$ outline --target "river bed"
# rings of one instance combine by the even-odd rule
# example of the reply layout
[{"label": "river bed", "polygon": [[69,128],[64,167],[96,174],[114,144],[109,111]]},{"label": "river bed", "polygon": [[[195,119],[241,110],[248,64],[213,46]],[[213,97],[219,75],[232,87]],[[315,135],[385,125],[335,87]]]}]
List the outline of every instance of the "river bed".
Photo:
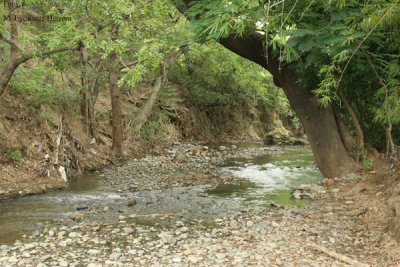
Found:
[{"label": "river bed", "polygon": [[[117,222],[121,217],[137,224],[149,224],[161,227],[169,225],[177,219],[184,221],[212,221],[216,218],[246,210],[269,208],[271,202],[283,205],[300,205],[308,200],[294,201],[290,199],[290,188],[304,184],[320,182],[323,177],[316,167],[311,151],[305,148],[262,148],[258,142],[247,145],[236,145],[232,149],[228,144],[221,152],[218,146],[199,154],[188,154],[184,163],[171,163],[174,155],[153,156],[131,161],[117,167],[110,168],[101,173],[89,174],[71,180],[67,190],[50,192],[42,195],[24,197],[0,202],[0,244],[9,244],[29,233],[43,231],[44,225],[57,223],[70,225],[77,224],[70,215],[83,214],[84,221],[109,222]],[[183,149],[180,145],[176,150]],[[146,216],[152,214],[158,216]]]}]

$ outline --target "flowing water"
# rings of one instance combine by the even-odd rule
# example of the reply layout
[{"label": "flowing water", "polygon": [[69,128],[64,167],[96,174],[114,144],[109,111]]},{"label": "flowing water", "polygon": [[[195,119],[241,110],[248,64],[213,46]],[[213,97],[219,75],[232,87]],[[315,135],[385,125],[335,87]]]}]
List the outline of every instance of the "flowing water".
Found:
[{"label": "flowing water", "polygon": [[[137,214],[162,213],[183,213],[182,220],[199,219],[210,220],[217,217],[246,208],[257,208],[268,207],[272,201],[282,205],[292,204],[296,205],[304,203],[304,201],[297,202],[290,200],[290,188],[298,185],[318,182],[322,180],[322,176],[313,163],[313,157],[310,150],[294,148],[284,150],[281,154],[270,154],[249,159],[228,159],[219,169],[227,175],[243,178],[235,182],[216,185],[205,185],[173,188],[164,190],[148,190],[133,192],[120,192],[99,182],[99,177],[95,175],[87,175],[71,180],[68,190],[50,192],[42,195],[24,197],[0,202],[0,244],[10,243],[22,238],[23,234],[29,234],[35,231],[40,231],[44,225],[59,222],[66,224],[76,223],[67,217],[72,213],[85,212],[85,220],[92,220],[98,222],[115,222],[120,214],[127,215],[133,212]],[[127,207],[127,201],[131,198],[137,199],[137,203],[133,209]],[[137,218],[136,223],[148,224],[153,222]],[[160,219],[155,219],[158,223]]]},{"label": "flowing water", "polygon": [[319,183],[323,178],[322,173],[315,167],[313,154],[308,149],[290,148],[286,148],[281,154],[275,155],[268,154],[249,159],[232,159],[228,160],[221,167],[225,173],[237,177],[244,178],[243,182],[232,184],[221,184],[214,189],[208,191],[208,193],[220,196],[233,198],[239,200],[243,200],[247,205],[254,206],[269,206],[271,202],[283,205],[298,205],[306,203],[308,200],[295,201],[291,199],[290,188],[298,186],[302,184]]}]

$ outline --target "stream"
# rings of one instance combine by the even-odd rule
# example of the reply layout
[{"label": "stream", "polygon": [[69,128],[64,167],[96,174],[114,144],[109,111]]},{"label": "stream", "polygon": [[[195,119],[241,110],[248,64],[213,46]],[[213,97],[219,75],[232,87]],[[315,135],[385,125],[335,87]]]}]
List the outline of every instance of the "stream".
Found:
[{"label": "stream", "polygon": [[[73,225],[77,223],[70,218],[71,214],[79,213],[84,215],[84,221],[109,222],[116,222],[120,219],[129,220],[137,224],[153,225],[162,227],[171,224],[171,219],[178,219],[184,221],[195,220],[212,221],[216,218],[220,218],[226,215],[244,210],[269,208],[272,202],[283,205],[299,205],[307,202],[307,200],[294,201],[290,199],[290,188],[303,184],[318,183],[323,179],[322,175],[316,167],[311,151],[305,148],[282,148],[279,153],[269,153],[248,158],[230,157],[227,152],[224,162],[216,167],[215,171],[224,175],[238,178],[222,183],[195,184],[183,187],[178,185],[163,189],[131,190],[122,190],[103,182],[104,177],[99,174],[89,174],[72,179],[67,190],[50,192],[42,195],[30,196],[0,202],[0,244],[11,244],[18,239],[22,239],[24,234],[40,233],[47,224],[59,223],[65,225]],[[157,217],[146,217],[147,214],[162,214]],[[134,205],[127,204],[134,199]]]}]

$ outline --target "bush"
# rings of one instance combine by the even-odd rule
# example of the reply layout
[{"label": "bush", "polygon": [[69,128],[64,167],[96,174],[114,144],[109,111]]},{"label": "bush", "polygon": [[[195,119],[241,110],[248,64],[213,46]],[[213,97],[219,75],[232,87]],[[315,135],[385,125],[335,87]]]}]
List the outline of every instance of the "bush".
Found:
[{"label": "bush", "polygon": [[22,152],[19,150],[17,150],[13,151],[9,149],[4,154],[5,157],[10,157],[13,161],[16,166],[19,166],[22,160]]}]

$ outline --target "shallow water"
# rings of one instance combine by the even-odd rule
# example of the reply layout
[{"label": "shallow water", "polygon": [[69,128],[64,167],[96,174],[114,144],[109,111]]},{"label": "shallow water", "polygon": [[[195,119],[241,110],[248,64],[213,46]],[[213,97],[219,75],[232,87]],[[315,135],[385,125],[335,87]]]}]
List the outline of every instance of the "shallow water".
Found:
[{"label": "shallow water", "polygon": [[[179,187],[162,190],[146,190],[134,192],[119,192],[111,187],[102,185],[97,175],[89,174],[73,179],[66,190],[50,192],[42,195],[30,196],[0,202],[0,244],[10,244],[17,240],[22,238],[23,234],[30,234],[35,231],[41,231],[45,225],[57,222],[67,225],[75,224],[68,216],[73,213],[85,213],[85,221],[108,222],[116,222],[119,215],[163,213],[170,214],[182,213],[180,220],[200,219],[211,221],[215,218],[224,216],[229,213],[241,210],[245,208],[260,208],[269,207],[271,201],[280,204],[300,205],[306,201],[297,202],[290,200],[290,187],[297,186],[301,184],[319,182],[323,177],[313,163],[314,157],[308,149],[286,149],[280,154],[270,154],[249,159],[229,159],[219,169],[227,175],[244,178],[238,181],[226,184],[212,185],[200,185],[185,187]],[[168,220],[163,221],[159,218],[139,217],[133,221],[139,224],[151,224],[155,222],[168,225]],[[129,198],[134,198],[137,202],[134,208],[126,206]]]},{"label": "shallow water", "polygon": [[249,206],[270,206],[271,201],[283,205],[298,205],[306,203],[308,200],[295,201],[291,199],[290,189],[303,184],[318,183],[324,178],[315,165],[313,156],[310,150],[302,148],[285,148],[281,154],[269,154],[249,159],[233,159],[227,160],[225,164],[220,167],[227,175],[231,175],[241,178],[245,178],[243,182],[232,184],[220,184],[217,188],[207,191],[210,194],[242,200]]}]

